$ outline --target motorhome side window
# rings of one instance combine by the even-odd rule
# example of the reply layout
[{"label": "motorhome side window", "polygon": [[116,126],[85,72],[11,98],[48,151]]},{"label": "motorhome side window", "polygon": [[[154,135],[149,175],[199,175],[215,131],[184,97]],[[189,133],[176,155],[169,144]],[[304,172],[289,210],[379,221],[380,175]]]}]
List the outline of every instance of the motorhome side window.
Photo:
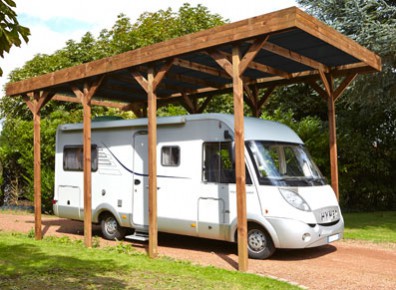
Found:
[{"label": "motorhome side window", "polygon": [[176,146],[163,146],[161,150],[161,165],[164,166],[179,166],[180,164],[180,147]]},{"label": "motorhome side window", "polygon": [[[83,171],[83,161],[84,157],[83,152],[83,146],[81,145],[67,145],[69,146],[64,146],[63,155],[63,169],[66,171]],[[98,167],[98,150],[97,145],[92,145],[91,150],[91,170],[93,171],[97,171]]]},{"label": "motorhome side window", "polygon": [[204,144],[204,172],[203,176],[205,181],[209,182],[224,183],[235,183],[235,167],[233,163],[232,152],[232,146],[231,142],[209,142]]}]

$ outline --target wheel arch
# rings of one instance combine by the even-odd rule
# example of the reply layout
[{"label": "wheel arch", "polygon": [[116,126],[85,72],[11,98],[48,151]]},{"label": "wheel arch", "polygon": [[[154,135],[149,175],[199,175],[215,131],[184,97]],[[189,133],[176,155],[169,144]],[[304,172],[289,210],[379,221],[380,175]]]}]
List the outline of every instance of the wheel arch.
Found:
[{"label": "wheel arch", "polygon": [[121,224],[121,221],[119,215],[115,209],[109,204],[105,203],[101,203],[103,204],[98,205],[93,212],[92,218],[92,222],[96,223],[100,223],[100,222],[104,215],[109,214],[113,215],[119,224]]},{"label": "wheel arch", "polygon": [[[279,241],[276,231],[269,221],[268,220],[261,216],[257,215],[249,215],[248,213],[247,218],[247,224],[256,224],[262,227],[270,236],[275,247],[276,248],[278,248],[280,244]],[[237,242],[237,233],[238,235],[237,226],[237,218],[235,218],[232,223],[231,228],[231,239],[229,239],[233,242]]]}]

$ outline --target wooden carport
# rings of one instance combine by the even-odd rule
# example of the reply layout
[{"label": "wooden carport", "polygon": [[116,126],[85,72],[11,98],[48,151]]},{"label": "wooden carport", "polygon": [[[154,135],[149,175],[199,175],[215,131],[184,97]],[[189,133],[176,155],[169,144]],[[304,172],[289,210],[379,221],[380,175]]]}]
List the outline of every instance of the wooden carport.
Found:
[{"label": "wooden carport", "polygon": [[247,229],[244,154],[244,119],[243,106],[245,101],[252,109],[253,115],[259,116],[262,106],[275,87],[295,83],[308,83],[327,101],[330,136],[331,184],[338,198],[338,180],[335,111],[335,101],[358,74],[381,71],[381,60],[377,55],[297,8],[294,7],[192,34],[124,53],[11,84],[6,87],[7,96],[23,97],[33,114],[34,128],[35,231],[36,239],[41,239],[40,120],[40,109],[50,100],[82,103],[84,110],[84,232],[86,247],[92,245],[91,226],[91,106],[96,105],[131,110],[139,117],[148,116],[149,149],[149,255],[154,258],[157,254],[157,238],[156,134],[156,107],[172,102],[179,102],[191,113],[202,112],[211,99],[220,94],[232,92],[234,97],[236,178],[237,183],[238,241],[239,270],[247,271]]}]

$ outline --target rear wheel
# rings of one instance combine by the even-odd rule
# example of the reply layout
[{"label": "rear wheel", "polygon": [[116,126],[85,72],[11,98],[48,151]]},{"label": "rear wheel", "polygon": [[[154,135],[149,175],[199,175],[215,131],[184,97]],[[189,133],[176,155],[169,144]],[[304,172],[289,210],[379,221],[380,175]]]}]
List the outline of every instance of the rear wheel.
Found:
[{"label": "rear wheel", "polygon": [[248,228],[248,253],[250,258],[257,259],[265,259],[271,256],[275,252],[275,248],[271,238],[265,229],[260,226],[255,224],[251,224]]},{"label": "rear wheel", "polygon": [[101,230],[104,237],[105,238],[109,240],[119,240],[124,238],[125,234],[125,229],[120,226],[114,216],[110,214],[105,214],[101,220]]}]

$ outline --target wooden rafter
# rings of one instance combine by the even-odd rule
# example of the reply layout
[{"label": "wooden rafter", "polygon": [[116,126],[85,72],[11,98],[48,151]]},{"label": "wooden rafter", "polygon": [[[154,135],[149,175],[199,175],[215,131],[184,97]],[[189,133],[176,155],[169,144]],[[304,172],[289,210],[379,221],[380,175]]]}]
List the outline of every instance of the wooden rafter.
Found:
[{"label": "wooden rafter", "polygon": [[269,51],[273,53],[289,59],[298,62],[307,66],[315,69],[323,71],[327,73],[331,70],[328,67],[323,64],[319,62],[297,53],[290,50],[274,44],[269,42],[266,42],[263,46],[264,49]]},{"label": "wooden rafter", "polygon": [[245,70],[250,66],[253,61],[253,60],[258,53],[265,44],[267,41],[269,37],[269,35],[268,35],[263,39],[258,38],[260,39],[255,40],[248,50],[245,54],[243,58],[241,59],[239,71],[241,75],[242,76]]},{"label": "wooden rafter", "polygon": [[157,72],[153,81],[153,91],[155,91],[157,87],[161,82],[167,73],[168,73],[174,62],[174,58],[173,58],[169,60],[162,66],[161,67],[158,72]]},{"label": "wooden rafter", "polygon": [[335,89],[334,94],[334,100],[336,101],[342,94],[349,85],[357,76],[357,74],[356,73],[345,77],[345,78],[339,86]]},{"label": "wooden rafter", "polygon": [[[254,69],[262,72],[277,76],[280,76],[281,78],[290,79],[292,75],[286,72],[276,68],[257,62],[254,62],[252,57],[251,59],[246,59],[251,61],[250,62],[245,64],[247,67],[244,69],[249,68]],[[224,55],[229,59],[231,58],[231,54],[226,53],[224,52],[220,52]],[[252,81],[245,78],[244,77],[244,81]],[[264,41],[263,46],[265,43]],[[249,53],[249,52],[250,51],[246,52]]]},{"label": "wooden rafter", "polygon": [[198,71],[209,75],[221,77],[229,79],[230,77],[229,75],[222,70],[213,68],[213,67],[208,66],[201,64],[188,61],[178,58],[174,61],[174,65],[192,70]]},{"label": "wooden rafter", "polygon": [[209,50],[208,53],[229,76],[232,76],[233,72],[232,65],[230,58],[220,51],[213,49],[214,50]]},{"label": "wooden rafter", "polygon": [[189,76],[180,74],[168,73],[167,77],[171,80],[176,81],[182,82],[183,83],[187,83],[196,86],[208,87],[215,88],[221,88],[222,84],[219,84],[212,81],[204,80],[203,79]]}]

